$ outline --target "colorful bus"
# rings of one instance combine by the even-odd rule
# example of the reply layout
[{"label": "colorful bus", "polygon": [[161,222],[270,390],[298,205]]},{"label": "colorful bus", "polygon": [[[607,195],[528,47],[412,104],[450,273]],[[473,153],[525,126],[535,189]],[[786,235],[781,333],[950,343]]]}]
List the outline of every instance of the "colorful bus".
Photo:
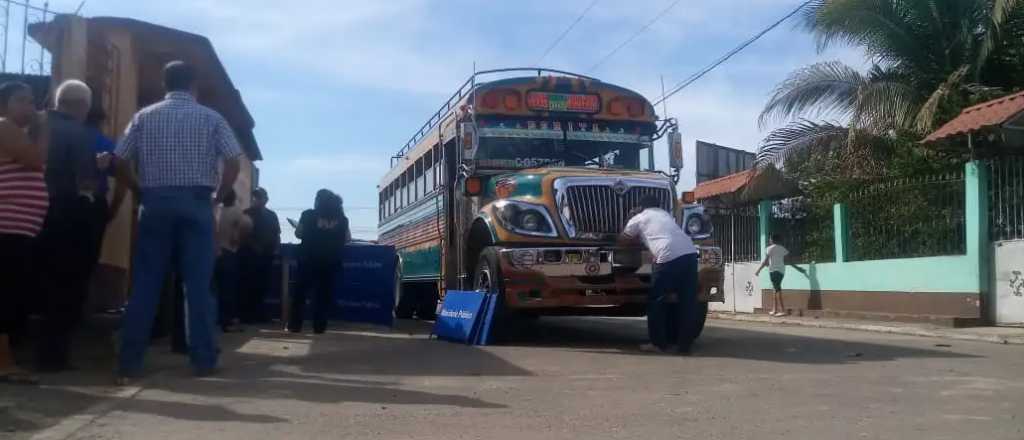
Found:
[{"label": "colorful bus", "polygon": [[[676,193],[677,167],[670,175],[655,170],[653,142],[668,134],[676,135],[671,162],[681,168],[681,148],[673,120],[659,120],[650,102],[635,92],[582,75],[536,68],[485,71],[473,74],[391,159],[391,168],[379,184],[379,241],[397,247],[399,262],[396,277],[397,317],[432,319],[438,300],[447,289],[498,293],[499,331],[515,318],[548,315],[643,315],[651,276],[651,256],[643,249],[618,247],[615,240],[642,196],[654,195],[680,219],[702,218],[685,211]],[[722,266],[720,249],[701,245],[701,302],[722,300]],[[709,237],[710,222],[688,222],[686,231],[698,239]]]}]

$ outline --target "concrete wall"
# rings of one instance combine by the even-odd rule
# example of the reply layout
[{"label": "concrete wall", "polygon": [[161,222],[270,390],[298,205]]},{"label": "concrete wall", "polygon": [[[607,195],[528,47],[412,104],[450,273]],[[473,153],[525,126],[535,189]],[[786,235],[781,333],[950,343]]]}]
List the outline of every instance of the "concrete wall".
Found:
[{"label": "concrete wall", "polygon": [[[788,308],[799,313],[817,311],[888,315],[895,318],[926,319],[946,317],[981,320],[986,317],[982,305],[990,280],[988,228],[988,174],[985,165],[979,162],[970,162],[965,168],[966,255],[849,262],[846,258],[849,241],[845,207],[841,205],[834,207],[836,262],[800,265],[804,273],[788,267],[783,285]],[[766,245],[770,232],[771,203],[766,201],[760,204],[762,244]],[[771,284],[766,270],[761,276],[761,287],[765,289],[764,306],[770,307]]]}]

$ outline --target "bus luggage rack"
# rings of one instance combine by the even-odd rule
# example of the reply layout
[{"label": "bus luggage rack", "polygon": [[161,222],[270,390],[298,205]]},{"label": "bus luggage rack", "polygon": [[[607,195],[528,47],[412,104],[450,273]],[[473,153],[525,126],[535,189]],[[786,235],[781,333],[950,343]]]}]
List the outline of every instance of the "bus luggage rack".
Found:
[{"label": "bus luggage rack", "polygon": [[508,73],[527,72],[535,72],[538,77],[546,73],[563,75],[586,80],[599,81],[595,78],[566,71],[552,69],[520,67],[479,71],[470,76],[435,113],[410,139],[391,159],[391,166],[395,166],[395,161],[403,158],[435,127],[443,120],[445,115],[451,112],[455,106],[478,86],[487,82],[478,82],[478,78],[486,76],[495,76]]}]

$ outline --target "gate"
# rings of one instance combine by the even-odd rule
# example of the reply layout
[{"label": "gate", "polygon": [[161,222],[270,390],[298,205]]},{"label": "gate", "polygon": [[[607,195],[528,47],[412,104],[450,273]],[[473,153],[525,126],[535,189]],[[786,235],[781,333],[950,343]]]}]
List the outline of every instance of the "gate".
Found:
[{"label": "gate", "polygon": [[990,213],[990,231],[993,242],[993,266],[992,293],[995,324],[1000,325],[1024,325],[1024,157],[994,159],[991,168]]},{"label": "gate", "polygon": [[761,290],[754,278],[754,274],[760,262],[760,240],[758,214],[756,206],[722,209],[709,209],[714,229],[712,245],[722,248],[724,265],[724,291],[725,303],[709,303],[710,310],[730,312],[753,313],[755,308],[761,307]]}]

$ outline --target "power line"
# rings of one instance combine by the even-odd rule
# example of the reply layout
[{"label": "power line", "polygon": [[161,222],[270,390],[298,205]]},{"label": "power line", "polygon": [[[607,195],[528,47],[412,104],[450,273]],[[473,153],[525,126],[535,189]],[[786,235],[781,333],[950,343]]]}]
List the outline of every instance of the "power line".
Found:
[{"label": "power line", "polygon": [[557,47],[560,43],[574,28],[599,1],[600,0],[593,0],[588,7],[584,9],[578,17],[556,38],[540,57],[534,65],[539,66],[542,61],[546,58],[555,47]]},{"label": "power line", "polygon": [[620,50],[629,44],[666,15],[677,5],[682,1],[680,0],[676,0],[628,38],[622,43],[607,54],[588,70],[588,73],[594,71],[606,62]]},{"label": "power line", "polygon": [[680,82],[666,95],[665,94],[656,102],[652,105],[657,106],[680,91],[684,89],[729,60],[731,58],[748,47],[768,33],[776,28],[786,21],[794,16],[816,0],[808,0],[786,15],[727,53],[708,66]]}]

